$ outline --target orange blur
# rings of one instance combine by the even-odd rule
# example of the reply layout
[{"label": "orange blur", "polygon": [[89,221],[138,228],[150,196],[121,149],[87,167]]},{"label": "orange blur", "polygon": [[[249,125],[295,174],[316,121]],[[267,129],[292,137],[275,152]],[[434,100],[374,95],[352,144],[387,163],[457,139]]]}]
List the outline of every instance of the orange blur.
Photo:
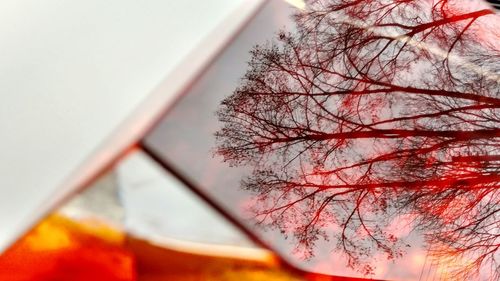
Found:
[{"label": "orange blur", "polygon": [[[39,224],[3,254],[0,258],[0,280],[9,281],[45,280],[58,281],[71,280],[80,281],[118,280],[123,281],[136,280],[134,255],[119,244],[123,241],[118,233],[102,226],[91,229],[84,227],[58,216],[50,216]],[[97,232],[101,237],[96,236]]]},{"label": "orange blur", "polygon": [[120,231],[96,221],[73,221],[65,217],[57,215],[51,215],[42,221],[0,256],[0,281],[65,281],[69,280],[80,281],[126,281],[130,280],[153,281],[167,280],[172,281],[205,280],[216,280],[220,281],[239,280],[255,281],[259,280],[296,281],[303,279],[281,267],[274,261],[217,256],[213,256],[209,253],[204,254],[188,252],[155,245],[143,240],[132,237],[128,237]]}]

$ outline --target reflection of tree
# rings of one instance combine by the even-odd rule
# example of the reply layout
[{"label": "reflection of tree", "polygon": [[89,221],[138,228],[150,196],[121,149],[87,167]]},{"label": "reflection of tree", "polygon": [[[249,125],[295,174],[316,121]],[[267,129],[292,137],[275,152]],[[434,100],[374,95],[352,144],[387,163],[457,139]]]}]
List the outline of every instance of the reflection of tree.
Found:
[{"label": "reflection of tree", "polygon": [[486,28],[497,20],[490,10],[470,10],[461,1],[373,0],[316,0],[309,3],[308,10],[296,13],[297,33],[280,32],[276,43],[253,48],[248,70],[239,88],[222,102],[218,115],[223,127],[217,134],[219,155],[232,165],[251,164],[258,168],[242,182],[243,187],[256,193],[257,199],[253,209],[262,225],[275,228],[297,240],[297,251],[311,258],[318,238],[333,239],[348,257],[349,265],[369,274],[373,268],[367,262],[380,250],[389,258],[397,258],[403,254],[406,242],[390,230],[403,213],[413,218],[413,226],[424,231],[436,254],[469,261],[470,266],[456,273],[470,274],[487,265],[499,277],[500,213],[499,169],[500,165],[500,108],[498,66],[499,50],[493,45],[495,35]]}]

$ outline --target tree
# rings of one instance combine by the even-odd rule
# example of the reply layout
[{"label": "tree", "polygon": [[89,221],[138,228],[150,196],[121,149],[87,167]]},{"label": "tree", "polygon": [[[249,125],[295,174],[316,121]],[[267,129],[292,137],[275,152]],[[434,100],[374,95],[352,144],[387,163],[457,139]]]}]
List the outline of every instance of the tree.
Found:
[{"label": "tree", "polygon": [[242,188],[255,192],[257,199],[252,209],[261,225],[277,229],[298,241],[296,249],[311,258],[318,239],[335,239],[339,248],[347,255],[350,266],[368,274],[374,270],[368,260],[378,251],[383,251],[391,260],[404,254],[406,242],[389,231],[388,226],[402,214],[414,216],[414,228],[425,233],[434,255],[469,260],[468,266],[455,270],[460,277],[471,276],[486,267],[491,268],[492,278],[500,278],[500,174],[500,108],[498,62],[500,51],[495,44],[500,37],[492,27],[499,24],[498,17],[489,9],[473,9],[462,1],[441,0],[431,1],[403,0],[317,0],[308,2],[308,9],[294,14],[297,29],[293,32],[280,31],[274,42],[257,46],[252,51],[248,70],[237,89],[222,102],[217,114],[223,126],[217,133],[217,154],[231,165],[250,165],[256,167],[251,175],[242,180]]}]

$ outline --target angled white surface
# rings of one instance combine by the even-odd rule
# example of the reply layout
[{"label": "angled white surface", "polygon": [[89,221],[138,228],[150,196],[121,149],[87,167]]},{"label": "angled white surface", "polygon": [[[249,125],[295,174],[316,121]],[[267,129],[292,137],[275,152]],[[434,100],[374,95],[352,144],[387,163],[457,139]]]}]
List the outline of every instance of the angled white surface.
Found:
[{"label": "angled white surface", "polygon": [[167,86],[164,78],[175,73],[174,69],[204,38],[248,0],[199,1],[195,0],[171,1],[160,0],[144,1],[121,0],[105,1],[91,0],[74,2],[58,0],[52,1],[0,1],[0,107],[0,251],[35,221],[55,201],[54,197],[64,196],[78,180],[70,179],[83,171],[91,172],[94,167],[82,167],[82,163],[90,163],[89,158],[112,134],[155,90],[156,94]]},{"label": "angled white surface", "polygon": [[124,219],[123,224],[127,231],[138,237],[158,242],[167,239],[173,239],[201,243],[250,247],[256,247],[240,230],[175,178],[142,152],[138,152],[130,155],[120,163],[115,171],[118,183],[119,196],[124,212]]}]

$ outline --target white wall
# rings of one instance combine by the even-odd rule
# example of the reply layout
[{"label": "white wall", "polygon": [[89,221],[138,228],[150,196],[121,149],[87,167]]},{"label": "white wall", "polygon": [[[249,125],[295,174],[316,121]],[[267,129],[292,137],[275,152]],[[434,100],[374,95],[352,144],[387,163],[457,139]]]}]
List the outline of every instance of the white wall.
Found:
[{"label": "white wall", "polygon": [[148,95],[203,38],[219,24],[245,0],[220,0],[206,1],[188,0],[176,1],[154,0],[144,1],[122,0],[101,1],[97,0],[71,1],[4,0],[0,2],[0,251],[39,217],[58,188],[77,168]]}]

